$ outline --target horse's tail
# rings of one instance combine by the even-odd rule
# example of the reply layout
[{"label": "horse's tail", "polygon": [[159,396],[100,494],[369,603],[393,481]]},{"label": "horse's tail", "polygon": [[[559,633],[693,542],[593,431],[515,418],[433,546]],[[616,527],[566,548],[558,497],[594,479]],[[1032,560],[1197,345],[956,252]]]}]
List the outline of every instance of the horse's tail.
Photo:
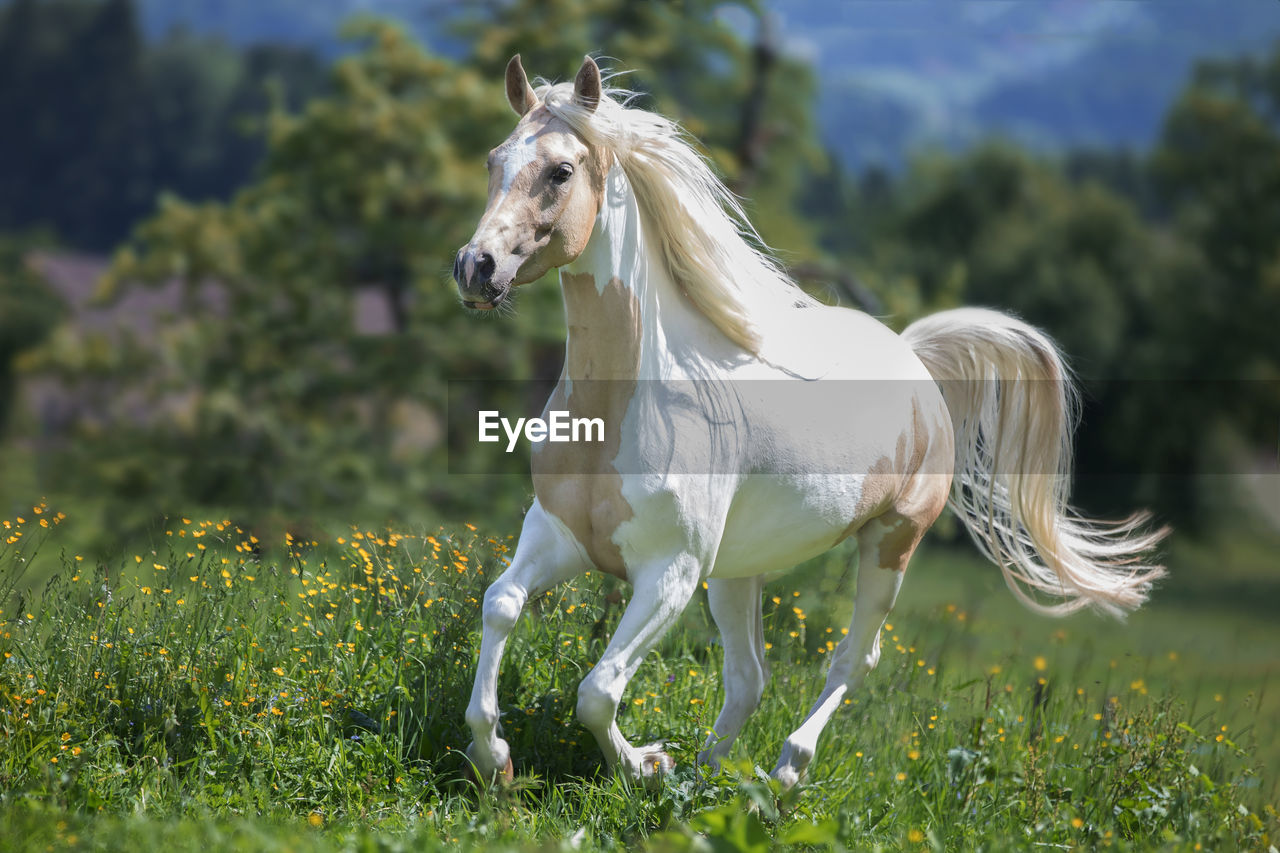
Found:
[{"label": "horse's tail", "polygon": [[[1001,568],[1008,586],[1021,601],[1034,610],[1059,616],[1089,606],[1119,617],[1143,603],[1153,582],[1165,575],[1163,567],[1146,562],[1148,555],[1169,529],[1148,529],[1149,513],[1139,513],[1119,522],[1088,521],[1067,506],[1072,463],[1072,433],[1079,414],[1078,393],[1055,344],[1037,329],[1008,315],[984,309],[958,309],[927,316],[908,327],[902,335],[939,384],[956,432],[956,466],[949,503],[984,554]],[[1062,599],[1054,604],[1041,603],[1036,592]]]}]

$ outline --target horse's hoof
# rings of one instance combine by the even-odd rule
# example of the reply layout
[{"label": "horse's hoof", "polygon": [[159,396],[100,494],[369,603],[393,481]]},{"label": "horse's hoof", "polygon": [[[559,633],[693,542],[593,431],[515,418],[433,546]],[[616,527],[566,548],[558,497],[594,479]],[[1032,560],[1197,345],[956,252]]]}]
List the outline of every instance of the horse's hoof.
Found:
[{"label": "horse's hoof", "polygon": [[643,748],[640,764],[641,777],[646,781],[655,781],[660,780],[662,776],[669,774],[675,770],[675,762],[666,752],[655,746]]},{"label": "horse's hoof", "polygon": [[[511,783],[514,779],[513,763],[508,757],[505,767],[499,771],[495,772],[489,781],[499,780],[504,783]],[[474,764],[468,763],[465,769],[465,774],[468,781],[474,784],[481,785],[481,781],[476,776]]]},{"label": "horse's hoof", "polygon": [[779,782],[783,791],[788,791],[795,787],[801,781],[801,772],[790,765],[779,765],[772,773],[773,778]]},{"label": "horse's hoof", "polygon": [[[488,779],[484,780],[484,784],[496,780],[500,780],[505,783],[511,783],[514,779],[514,772],[512,759],[508,756],[505,766],[500,770],[494,772]],[[467,781],[481,786],[482,782],[476,775],[476,763],[472,754],[473,744],[468,746],[466,753],[468,761],[465,767],[465,774]]]}]

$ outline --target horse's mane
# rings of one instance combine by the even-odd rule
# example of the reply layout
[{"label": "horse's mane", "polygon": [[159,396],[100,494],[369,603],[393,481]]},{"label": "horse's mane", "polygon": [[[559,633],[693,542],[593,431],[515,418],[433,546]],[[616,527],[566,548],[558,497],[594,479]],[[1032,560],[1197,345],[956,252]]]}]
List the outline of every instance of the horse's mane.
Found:
[{"label": "horse's mane", "polygon": [[704,315],[731,340],[748,351],[758,354],[763,340],[759,321],[799,302],[817,304],[788,277],[749,222],[736,196],[715,176],[706,159],[690,144],[679,124],[656,114],[629,106],[633,93],[606,87],[594,112],[575,103],[572,84],[542,85],[536,92],[549,111],[569,124],[586,142],[611,150],[634,190],[645,226],[671,278]]}]

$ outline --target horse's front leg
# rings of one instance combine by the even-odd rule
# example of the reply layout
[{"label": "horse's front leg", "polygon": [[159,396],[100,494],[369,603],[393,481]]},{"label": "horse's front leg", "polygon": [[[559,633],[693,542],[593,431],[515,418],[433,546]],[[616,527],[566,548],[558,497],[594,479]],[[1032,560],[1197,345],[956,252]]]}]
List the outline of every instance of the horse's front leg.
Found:
[{"label": "horse's front leg", "polygon": [[626,688],[646,654],[654,648],[683,612],[701,577],[702,562],[686,553],[664,563],[643,566],[631,572],[633,595],[603,656],[580,685],[577,706],[578,718],[595,736],[610,770],[621,770],[633,778],[652,777],[674,769],[674,762],[661,748],[661,742],[634,748],[622,735],[616,723],[616,712]]},{"label": "horse's front leg", "polygon": [[512,564],[486,591],[483,604],[483,630],[474,687],[465,716],[474,738],[466,751],[482,779],[489,779],[500,772],[510,780],[512,773],[509,746],[500,736],[497,680],[504,646],[527,600],[589,568],[578,548],[535,500],[525,519]]}]

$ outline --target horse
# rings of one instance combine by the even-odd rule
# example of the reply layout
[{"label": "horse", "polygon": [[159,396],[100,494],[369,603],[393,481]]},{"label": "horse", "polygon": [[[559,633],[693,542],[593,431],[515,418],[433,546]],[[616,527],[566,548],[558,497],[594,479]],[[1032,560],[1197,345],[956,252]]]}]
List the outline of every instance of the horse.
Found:
[{"label": "horse", "polygon": [[920,539],[948,504],[1023,604],[1057,615],[1088,607],[1117,616],[1140,606],[1165,570],[1148,557],[1167,531],[1152,529],[1144,512],[1120,521],[1090,521],[1068,507],[1068,490],[1078,397],[1062,355],[1045,333],[994,309],[962,308],[928,315],[897,334],[867,313],[821,303],[795,284],[749,223],[743,209],[676,122],[635,106],[633,94],[608,85],[589,55],[571,83],[531,85],[517,54],[505,68],[506,97],[519,119],[510,136],[488,154],[488,206],[453,268],[461,303],[470,313],[503,309],[515,289],[558,268],[568,330],[564,366],[546,409],[588,412],[605,421],[604,440],[590,445],[534,444],[531,468],[534,492],[511,563],[484,593],[477,671],[465,718],[474,738],[465,751],[480,778],[513,777],[509,746],[501,736],[496,682],[504,646],[527,600],[580,573],[598,569],[630,582],[632,595],[602,656],[579,685],[576,716],[596,738],[609,770],[650,782],[675,768],[662,743],[632,746],[616,725],[616,711],[631,678],[705,582],[710,611],[722,638],[724,703],[697,761],[716,767],[725,758],[770,680],[762,626],[762,582],[852,537],[857,544],[858,570],[852,622],[831,657],[823,690],[784,745],[772,775],[787,789],[803,779],[828,720],[878,663],[881,631]]}]

